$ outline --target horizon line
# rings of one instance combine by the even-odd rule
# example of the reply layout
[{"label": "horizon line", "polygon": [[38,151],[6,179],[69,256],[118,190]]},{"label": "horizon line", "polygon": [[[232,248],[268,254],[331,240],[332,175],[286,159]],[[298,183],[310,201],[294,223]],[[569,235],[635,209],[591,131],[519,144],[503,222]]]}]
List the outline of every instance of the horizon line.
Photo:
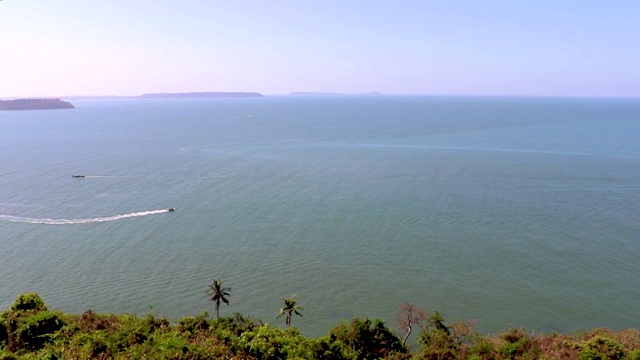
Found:
[{"label": "horizon line", "polygon": [[183,94],[257,94],[263,97],[290,96],[306,97],[321,96],[329,97],[334,96],[411,96],[438,97],[509,97],[532,98],[618,98],[633,99],[640,98],[640,95],[594,95],[556,94],[552,95],[548,94],[481,94],[477,93],[473,94],[435,93],[384,93],[377,91],[353,93],[334,92],[324,91],[317,92],[313,91],[296,91],[285,93],[263,93],[256,91],[189,91],[187,92],[151,92],[135,95],[117,95],[113,94],[101,95],[97,94],[85,95],[58,95],[52,96],[48,95],[28,96],[1,96],[0,100],[35,99],[66,99],[75,98],[76,100],[84,98],[88,99],[93,98],[95,99],[100,98],[106,99],[113,98],[127,99],[125,98],[138,99],[144,99],[143,95]]}]

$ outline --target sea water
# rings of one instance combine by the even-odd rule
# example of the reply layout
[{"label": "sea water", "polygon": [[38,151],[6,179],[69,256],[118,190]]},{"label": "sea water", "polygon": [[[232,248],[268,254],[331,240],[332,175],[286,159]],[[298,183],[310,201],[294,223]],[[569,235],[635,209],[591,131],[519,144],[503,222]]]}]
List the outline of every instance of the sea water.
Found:
[{"label": "sea water", "polygon": [[74,100],[76,109],[0,112],[0,308],[5,310],[20,293],[37,291],[52,308],[79,314],[88,309],[100,312],[152,313],[174,319],[214,310],[204,292],[215,277],[231,288],[230,305],[220,307],[223,317],[237,311],[283,327],[284,319],[275,319],[284,298],[295,294],[305,317],[292,319],[305,335],[320,336],[344,319],[358,317],[381,318],[394,329],[399,305],[407,301],[429,312],[437,310],[449,321],[474,319],[480,331],[495,332],[514,326],[543,331],[571,331],[603,325],[616,329],[640,326],[640,99],[375,96],[314,97],[276,96],[263,98],[226,99]]}]

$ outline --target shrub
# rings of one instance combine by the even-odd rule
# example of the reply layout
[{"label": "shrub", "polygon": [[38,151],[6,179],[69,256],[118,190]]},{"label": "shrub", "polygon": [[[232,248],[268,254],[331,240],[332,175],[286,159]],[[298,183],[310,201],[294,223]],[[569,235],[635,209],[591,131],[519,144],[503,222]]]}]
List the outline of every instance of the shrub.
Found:
[{"label": "shrub", "polygon": [[239,354],[240,358],[275,359],[308,359],[312,358],[310,345],[307,339],[298,332],[297,328],[289,328],[285,330],[278,328],[273,328],[268,325],[264,325],[255,328],[254,330],[245,332],[240,336],[236,350]]},{"label": "shrub", "polygon": [[33,310],[47,310],[47,306],[39,295],[35,293],[27,293],[19,295],[11,306],[9,310],[12,312],[28,311]]},{"label": "shrub", "polygon": [[209,329],[209,324],[206,318],[199,316],[197,317],[186,317],[179,319],[178,325],[181,331],[187,332],[193,335],[200,331]]},{"label": "shrub", "polygon": [[519,329],[511,329],[506,332],[502,333],[500,337],[504,342],[499,348],[498,351],[504,359],[532,359],[537,358],[540,353],[540,346],[526,331]]},{"label": "shrub", "polygon": [[71,345],[78,348],[79,353],[77,357],[82,357],[94,359],[95,358],[99,358],[112,357],[113,355],[110,351],[108,346],[109,342],[103,329],[91,332],[90,334],[84,334],[74,337],[74,340]]},{"label": "shrub", "polygon": [[623,346],[612,339],[600,336],[594,336],[594,337],[586,341],[577,344],[577,346],[580,350],[580,360],[618,360],[624,358],[625,354]]},{"label": "shrub", "polygon": [[421,332],[419,339],[419,341],[422,345],[422,354],[425,359],[455,359],[457,356],[459,348],[459,344],[453,338],[450,333],[437,329],[428,329]]},{"label": "shrub", "polygon": [[[41,333],[48,325],[46,317],[51,315],[51,313],[37,317],[38,312],[46,311],[47,307],[41,297],[35,293],[26,293],[18,296],[10,308],[0,313],[0,346],[6,346],[8,351],[15,351],[22,348],[29,347],[39,347],[39,341],[44,341],[44,333]],[[37,336],[42,337],[37,342],[36,338]]]},{"label": "shrub", "polygon": [[471,331],[470,326],[460,326],[464,331],[459,336],[453,333],[450,328],[445,323],[445,319],[437,312],[435,312],[427,318],[427,324],[421,332],[418,338],[418,343],[421,344],[421,355],[426,359],[453,359],[457,358],[460,349],[461,341],[467,337]]},{"label": "shrub", "polygon": [[168,336],[164,337],[156,343],[155,347],[159,350],[161,354],[167,354],[169,358],[179,358],[188,351],[187,345],[188,341],[177,334],[171,334],[174,336]]},{"label": "shrub", "polygon": [[42,311],[34,315],[20,319],[18,327],[15,332],[16,342],[16,347],[20,348],[24,348],[32,350],[42,348],[46,343],[51,342],[53,333],[61,329],[64,325],[64,321],[60,314],[58,313],[47,311]]},{"label": "shrub", "polygon": [[109,316],[97,314],[91,310],[86,310],[77,321],[77,324],[79,328],[86,332],[107,329],[113,327],[116,322],[117,324],[117,319],[114,315]]},{"label": "shrub", "polygon": [[487,339],[483,338],[477,338],[474,344],[469,350],[471,358],[478,360],[485,360],[492,359],[496,358],[496,351],[493,345]]},{"label": "shrub", "polygon": [[260,320],[256,320],[250,317],[245,316],[240,313],[236,312],[232,317],[226,317],[215,319],[210,323],[212,327],[217,330],[224,330],[228,331],[237,336],[239,336],[243,333],[249,331],[253,331],[257,327],[264,325]]},{"label": "shrub", "polygon": [[347,324],[341,324],[333,328],[328,335],[318,340],[314,345],[314,358],[321,359],[373,359],[386,358],[394,354],[402,354],[406,353],[406,349],[402,344],[399,338],[388,329],[380,319],[373,320],[356,318]]},{"label": "shrub", "polygon": [[0,317],[0,347],[8,340],[9,332],[7,321],[4,317]]}]

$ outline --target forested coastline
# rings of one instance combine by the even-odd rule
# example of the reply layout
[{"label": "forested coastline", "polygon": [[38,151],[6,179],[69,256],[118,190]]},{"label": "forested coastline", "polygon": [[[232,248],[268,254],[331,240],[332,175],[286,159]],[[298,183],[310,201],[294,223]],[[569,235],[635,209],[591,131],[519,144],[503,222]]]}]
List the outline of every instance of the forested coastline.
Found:
[{"label": "forested coastline", "polygon": [[[512,328],[497,334],[486,335],[476,332],[470,322],[448,323],[437,311],[430,314],[410,304],[401,304],[397,326],[388,325],[378,319],[357,318],[337,324],[324,336],[317,338],[307,338],[291,325],[291,314],[301,315],[302,307],[296,305],[295,297],[283,298],[285,305],[279,313],[287,315],[285,330],[235,312],[234,316],[210,318],[207,311],[195,316],[181,318],[176,323],[150,313],[143,316],[131,314],[101,314],[88,310],[80,315],[53,310],[35,293],[21,294],[12,305],[0,314],[0,359],[210,359],[214,358],[235,359],[537,359],[640,359],[640,332],[635,329],[617,331],[601,328],[569,334],[540,334],[522,329]],[[222,287],[220,281],[216,279],[207,293],[210,301],[215,303],[217,312],[221,301],[227,303],[230,289]]]}]

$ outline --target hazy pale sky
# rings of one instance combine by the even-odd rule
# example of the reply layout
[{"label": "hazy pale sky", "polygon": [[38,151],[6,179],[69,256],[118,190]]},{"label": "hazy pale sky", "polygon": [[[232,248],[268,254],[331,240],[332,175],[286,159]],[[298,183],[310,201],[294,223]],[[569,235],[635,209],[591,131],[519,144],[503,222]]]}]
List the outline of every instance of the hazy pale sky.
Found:
[{"label": "hazy pale sky", "polygon": [[230,0],[226,1],[188,0],[5,0],[0,2],[0,97],[91,95],[136,95],[151,92],[234,91],[254,91],[266,94],[285,94],[295,91],[361,93],[377,91],[387,94],[541,95],[598,96],[640,96],[640,2],[636,0],[601,1],[425,0],[374,1],[346,0],[298,1],[280,0]]}]

